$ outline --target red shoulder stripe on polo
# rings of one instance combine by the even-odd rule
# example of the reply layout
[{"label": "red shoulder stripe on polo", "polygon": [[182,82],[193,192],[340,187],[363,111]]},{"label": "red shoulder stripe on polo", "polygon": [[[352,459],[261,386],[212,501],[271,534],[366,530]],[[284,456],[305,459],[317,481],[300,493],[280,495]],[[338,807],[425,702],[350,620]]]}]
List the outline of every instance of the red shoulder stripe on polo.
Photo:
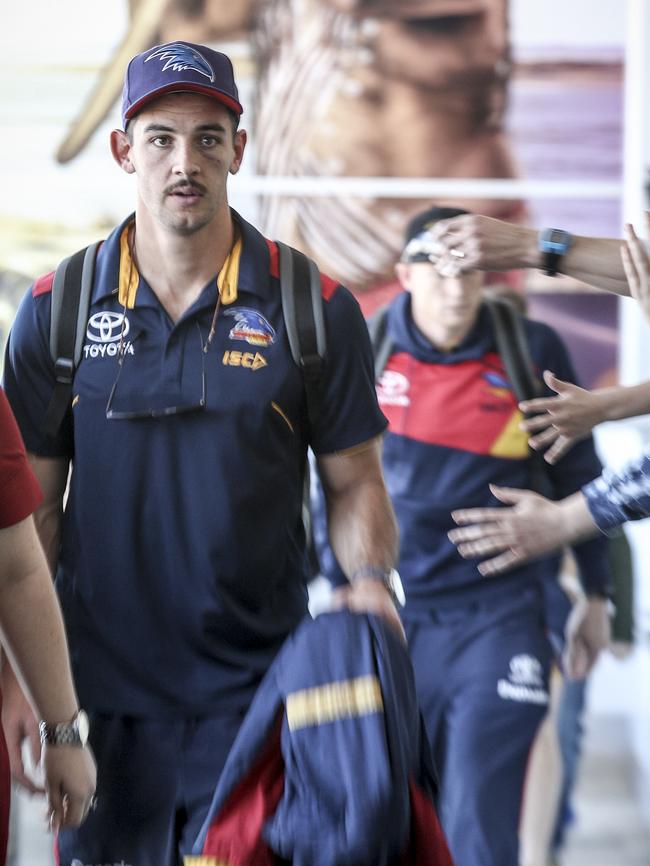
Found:
[{"label": "red shoulder stripe on polo", "polygon": [[329,301],[339,285],[339,283],[330,277],[322,273],[321,274],[321,290],[324,300]]},{"label": "red shoulder stripe on polo", "polygon": [[[272,277],[279,278],[279,256],[277,244],[269,239],[266,239],[270,257],[269,267],[270,273]],[[339,283],[321,272],[321,290],[323,298],[327,301],[330,300],[339,284]]]},{"label": "red shoulder stripe on polo", "polygon": [[49,273],[38,278],[33,285],[32,296],[35,297],[46,293],[51,292],[55,271]]},{"label": "red shoulder stripe on polo", "polygon": [[272,277],[279,278],[279,256],[277,244],[269,239],[265,239],[269,250],[270,259],[269,266],[270,273]]}]

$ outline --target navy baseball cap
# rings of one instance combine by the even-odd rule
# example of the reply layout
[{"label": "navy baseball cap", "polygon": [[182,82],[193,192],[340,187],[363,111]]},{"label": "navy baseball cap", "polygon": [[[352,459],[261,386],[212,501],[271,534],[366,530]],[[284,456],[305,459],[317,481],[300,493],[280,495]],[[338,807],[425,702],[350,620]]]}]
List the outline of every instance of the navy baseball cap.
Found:
[{"label": "navy baseball cap", "polygon": [[182,41],[177,41],[153,47],[133,57],[126,68],[122,104],[122,118],[124,129],[129,120],[150,102],[161,95],[174,92],[194,92],[213,98],[238,115],[243,112],[234,78],[232,63],[226,55],[204,46]]},{"label": "navy baseball cap", "polygon": [[[402,261],[410,262],[429,261],[430,246],[426,242],[426,233],[439,221],[467,214],[469,212],[459,208],[434,206],[414,216],[408,224],[405,233]],[[418,243],[422,238],[425,243]]]}]

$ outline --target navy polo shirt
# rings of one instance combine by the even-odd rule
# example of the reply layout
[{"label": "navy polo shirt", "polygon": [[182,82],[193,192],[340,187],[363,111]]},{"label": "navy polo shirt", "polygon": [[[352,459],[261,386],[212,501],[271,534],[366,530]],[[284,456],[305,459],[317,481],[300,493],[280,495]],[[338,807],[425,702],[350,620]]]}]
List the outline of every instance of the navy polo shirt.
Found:
[{"label": "navy polo shirt", "polygon": [[[322,277],[328,351],[323,380],[323,405],[319,425],[307,442],[305,394],[301,374],[291,357],[281,307],[276,246],[234,213],[242,241],[236,299],[221,306],[213,339],[204,353],[217,298],[216,280],[212,280],[178,322],[173,322],[142,277],[132,307],[125,310],[118,297],[120,242],[127,220],[110,235],[99,252],[83,357],[75,377],[72,409],[56,440],[46,438],[41,428],[55,379],[48,348],[52,275],[39,279],[23,300],[10,337],[5,368],[6,389],[28,449],[39,456],[70,457],[73,465],[56,581],[67,627],[76,682],[82,703],[91,710],[138,715],[212,713],[219,707],[244,707],[285,637],[306,612],[304,533],[301,518],[303,466],[308,443],[319,455],[347,449],[380,434],[386,423],[375,399],[370,340],[357,303],[346,289]],[[196,407],[205,396],[206,408],[162,417],[130,417],[147,411]],[[106,419],[107,402],[114,387],[111,407],[118,419]],[[120,340],[125,350],[121,372],[118,362]]]}]

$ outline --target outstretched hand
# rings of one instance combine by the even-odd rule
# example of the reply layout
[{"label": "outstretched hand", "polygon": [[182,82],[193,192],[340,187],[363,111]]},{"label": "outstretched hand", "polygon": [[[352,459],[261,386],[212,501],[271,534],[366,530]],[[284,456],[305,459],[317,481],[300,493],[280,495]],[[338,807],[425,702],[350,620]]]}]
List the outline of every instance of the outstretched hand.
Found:
[{"label": "outstretched hand", "polygon": [[[646,317],[650,322],[650,257],[647,246],[636,234],[634,227],[630,224],[625,224],[626,243],[621,247],[621,256],[631,295],[635,298],[641,307]],[[645,211],[646,234],[650,237],[650,211]]]},{"label": "outstretched hand", "polygon": [[436,254],[432,260],[440,276],[455,277],[467,270],[475,269],[499,271],[522,267],[528,264],[528,253],[534,233],[529,229],[483,215],[468,214],[437,222],[431,229],[429,235]]},{"label": "outstretched hand", "polygon": [[452,519],[464,528],[451,530],[447,535],[457,547],[461,556],[469,558],[497,555],[478,564],[479,572],[486,576],[499,574],[565,544],[562,510],[559,505],[532,491],[498,487],[490,484],[490,490],[499,501],[513,507],[507,508],[475,508],[452,511]]},{"label": "outstretched hand", "polygon": [[552,372],[545,370],[543,376],[545,383],[557,396],[536,398],[519,403],[520,411],[535,417],[526,418],[520,425],[521,429],[532,434],[529,439],[529,445],[536,450],[545,450],[544,459],[550,464],[554,464],[570,450],[575,444],[589,435],[594,426],[606,420],[606,391],[588,391],[572,383],[559,379]]}]

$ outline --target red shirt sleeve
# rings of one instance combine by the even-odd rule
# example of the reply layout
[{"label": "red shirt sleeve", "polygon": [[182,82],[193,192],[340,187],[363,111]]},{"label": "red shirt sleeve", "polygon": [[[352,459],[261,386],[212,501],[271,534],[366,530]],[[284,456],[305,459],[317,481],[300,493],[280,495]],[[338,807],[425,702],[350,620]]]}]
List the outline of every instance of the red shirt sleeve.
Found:
[{"label": "red shirt sleeve", "polygon": [[31,514],[42,501],[42,494],[37,481],[29,465],[22,440],[15,420],[3,390],[0,389],[0,529],[16,524]]}]

